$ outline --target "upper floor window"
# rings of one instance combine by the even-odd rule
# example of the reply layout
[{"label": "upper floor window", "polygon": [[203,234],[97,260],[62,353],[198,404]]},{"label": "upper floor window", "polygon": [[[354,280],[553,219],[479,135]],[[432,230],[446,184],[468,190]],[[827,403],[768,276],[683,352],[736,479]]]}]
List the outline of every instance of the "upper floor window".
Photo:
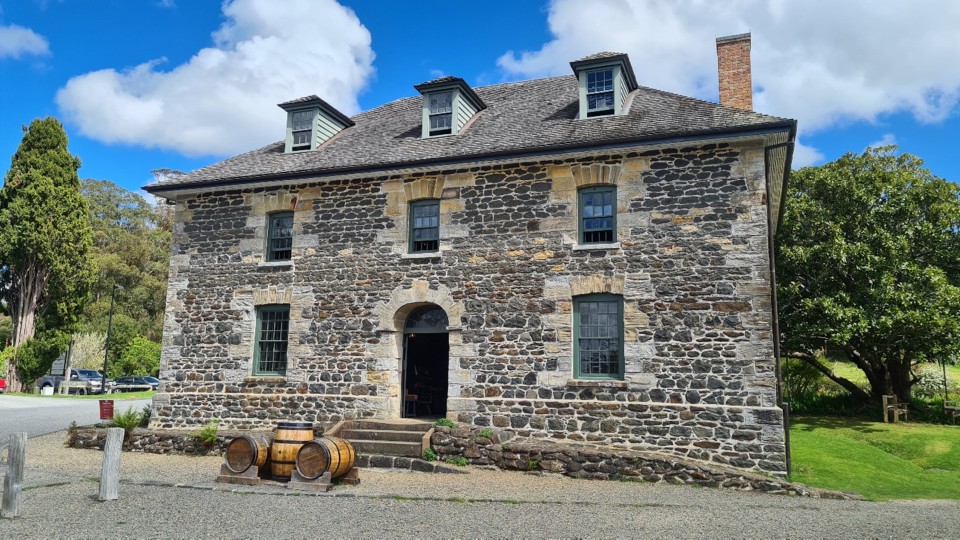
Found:
[{"label": "upper floor window", "polygon": [[584,188],[579,191],[579,217],[578,222],[579,244],[608,243],[616,242],[616,211],[617,205],[616,188],[612,186],[602,186],[600,187]]},{"label": "upper floor window", "polygon": [[292,250],[292,242],[293,212],[280,212],[268,215],[269,219],[266,257],[268,261],[286,261],[291,260]]},{"label": "upper floor window", "polygon": [[595,294],[574,297],[574,351],[575,377],[580,378],[599,378],[622,379],[624,374],[623,335],[623,297],[606,294]]},{"label": "upper floor window", "polygon": [[439,200],[425,200],[411,203],[409,218],[410,227],[409,234],[410,241],[409,249],[411,253],[435,252],[439,250]]},{"label": "upper floor window", "polygon": [[257,325],[256,329],[253,374],[258,375],[282,375],[286,373],[289,324],[289,313],[290,309],[288,305],[270,305],[257,308]]},{"label": "upper floor window", "polygon": [[430,129],[429,133],[431,136],[448,134],[452,133],[452,118],[453,92],[442,92],[429,95],[429,115]]},{"label": "upper floor window", "polygon": [[291,125],[292,135],[292,144],[291,149],[295,151],[300,150],[306,150],[311,149],[313,125],[314,111],[309,110],[307,111],[297,111],[292,113]]},{"label": "upper floor window", "polygon": [[605,70],[592,71],[587,73],[587,116],[590,117],[604,115],[609,115],[615,113],[614,96],[614,80],[613,69],[603,69]]}]

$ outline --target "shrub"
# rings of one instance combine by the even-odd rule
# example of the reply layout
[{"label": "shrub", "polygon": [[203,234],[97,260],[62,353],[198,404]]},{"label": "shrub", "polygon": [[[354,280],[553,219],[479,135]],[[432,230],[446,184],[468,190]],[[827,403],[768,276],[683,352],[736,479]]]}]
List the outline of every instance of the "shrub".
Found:
[{"label": "shrub", "polygon": [[110,367],[111,376],[121,376],[127,374],[145,374],[154,375],[158,372],[161,352],[161,345],[140,336],[133,338],[123,351],[122,355]]},{"label": "shrub", "polygon": [[437,456],[435,452],[432,448],[428,448],[424,451],[423,455],[423,459],[426,461],[435,461],[437,460]]},{"label": "shrub", "polygon": [[491,438],[493,434],[493,430],[490,428],[484,428],[478,433],[478,437],[483,438]]},{"label": "shrub", "polygon": [[783,393],[790,399],[800,396],[821,392],[828,384],[829,380],[824,374],[803,360],[788,358],[782,361]]},{"label": "shrub", "polygon": [[451,464],[463,467],[469,465],[469,461],[464,457],[460,457],[448,456],[444,461],[449,464]]},{"label": "shrub", "polygon": [[113,419],[108,425],[112,427],[118,427],[124,429],[124,440],[129,441],[135,428],[140,426],[142,419],[141,414],[130,407],[125,412],[115,413]]},{"label": "shrub", "polygon": [[447,427],[452,429],[456,428],[456,424],[447,418],[439,418],[434,424],[435,427]]},{"label": "shrub", "polygon": [[93,369],[100,370],[103,366],[105,352],[106,334],[97,332],[73,334],[73,347],[71,351],[71,367],[78,369]]},{"label": "shrub", "polygon": [[[941,366],[937,363],[925,363],[914,368],[913,375],[918,379],[912,388],[912,394],[917,397],[924,398],[933,398],[937,397],[942,398],[944,390],[944,374]],[[952,381],[949,372],[947,372],[946,380],[948,391],[951,395],[956,395],[956,382]]]},{"label": "shrub", "polygon": [[207,450],[212,448],[218,443],[218,430],[219,420],[215,419],[209,421],[192,436],[197,445]]},{"label": "shrub", "polygon": [[146,404],[143,408],[141,412],[141,418],[140,427],[144,427],[144,428],[148,427],[149,423],[152,413],[152,409],[150,404]]}]

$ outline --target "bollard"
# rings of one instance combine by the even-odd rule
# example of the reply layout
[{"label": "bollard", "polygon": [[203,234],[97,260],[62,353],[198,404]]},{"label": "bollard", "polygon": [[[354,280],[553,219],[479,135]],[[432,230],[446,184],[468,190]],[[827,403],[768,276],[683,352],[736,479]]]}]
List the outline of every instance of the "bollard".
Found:
[{"label": "bollard", "polygon": [[121,428],[108,428],[104,448],[104,452],[99,494],[99,501],[117,500],[119,496],[118,490],[119,484],[119,473],[121,450],[125,431]]},{"label": "bollard", "polygon": [[2,506],[0,506],[0,518],[11,518],[18,517],[20,513],[20,496],[22,489],[27,433],[16,433],[10,435],[10,442],[8,448],[8,462],[7,471],[4,477],[3,488]]}]

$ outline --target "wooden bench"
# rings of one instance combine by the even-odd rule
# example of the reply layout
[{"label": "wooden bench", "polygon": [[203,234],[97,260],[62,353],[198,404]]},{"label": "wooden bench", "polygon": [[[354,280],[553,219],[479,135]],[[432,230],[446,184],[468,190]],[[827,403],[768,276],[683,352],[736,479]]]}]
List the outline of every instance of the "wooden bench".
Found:
[{"label": "wooden bench", "polygon": [[69,395],[71,390],[72,389],[76,389],[76,393],[86,395],[88,392],[88,384],[84,381],[62,381],[59,385],[59,391],[60,395]]},{"label": "wooden bench", "polygon": [[960,401],[955,401],[953,402],[947,401],[944,406],[944,410],[946,414],[951,416],[954,421],[960,416]]},{"label": "wooden bench", "polygon": [[908,409],[906,403],[898,403],[896,395],[882,395],[883,409],[883,419],[885,424],[891,421],[888,419],[892,417],[892,423],[898,423],[899,417],[902,413],[904,421],[908,421]]}]

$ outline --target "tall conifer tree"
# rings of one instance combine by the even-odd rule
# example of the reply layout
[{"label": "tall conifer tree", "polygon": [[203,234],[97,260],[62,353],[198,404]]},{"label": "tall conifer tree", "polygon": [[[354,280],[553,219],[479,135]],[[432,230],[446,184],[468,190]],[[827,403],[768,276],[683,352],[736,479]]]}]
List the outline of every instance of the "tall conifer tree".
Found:
[{"label": "tall conifer tree", "polygon": [[[92,233],[86,202],[81,195],[78,173],[80,160],[69,153],[67,135],[57,118],[35,119],[26,130],[0,191],[0,298],[13,320],[13,346],[19,346],[34,338],[38,331],[67,330],[75,322],[88,295],[93,275],[89,253],[92,245]],[[8,365],[8,385],[11,391],[19,391],[21,386],[16,356]]]}]

